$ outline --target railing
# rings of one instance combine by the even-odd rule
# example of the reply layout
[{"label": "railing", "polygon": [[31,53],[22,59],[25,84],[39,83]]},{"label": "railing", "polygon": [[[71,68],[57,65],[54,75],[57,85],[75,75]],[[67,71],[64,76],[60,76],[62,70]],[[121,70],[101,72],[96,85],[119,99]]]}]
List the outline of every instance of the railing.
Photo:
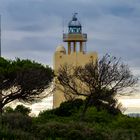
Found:
[{"label": "railing", "polygon": [[63,41],[76,40],[81,40],[86,41],[87,39],[87,34],[80,34],[76,33],[78,34],[63,34]]}]

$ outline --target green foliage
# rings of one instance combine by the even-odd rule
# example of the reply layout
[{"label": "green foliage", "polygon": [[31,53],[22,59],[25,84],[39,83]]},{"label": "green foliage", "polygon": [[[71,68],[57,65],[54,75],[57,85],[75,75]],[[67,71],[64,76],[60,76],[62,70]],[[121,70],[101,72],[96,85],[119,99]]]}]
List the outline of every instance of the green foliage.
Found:
[{"label": "green foliage", "polygon": [[91,105],[96,107],[99,110],[104,109],[108,110],[108,112],[113,114],[116,115],[120,113],[121,112],[119,107],[117,106],[117,102],[116,95],[125,90],[127,91],[127,88],[130,88],[135,87],[136,83],[137,85],[138,79],[130,71],[128,66],[124,64],[118,59],[107,54],[101,58],[101,59],[93,61],[91,61],[83,66],[75,66],[67,64],[64,65],[59,68],[57,74],[57,79],[59,83],[62,86],[59,86],[59,90],[63,91],[64,95],[67,100],[70,100],[76,97],[84,97],[86,100],[82,115],[82,118],[84,118],[84,114],[85,114],[87,110]]},{"label": "green foliage", "polygon": [[72,130],[68,132],[67,137],[68,140],[84,140],[84,137],[80,130]]},{"label": "green foliage", "polygon": [[76,99],[72,101],[69,101],[61,103],[60,107],[58,108],[54,111],[54,114],[58,116],[70,116],[74,113],[78,111],[83,104],[85,102],[81,99]]},{"label": "green foliage", "polygon": [[112,139],[115,140],[139,140],[140,139],[140,135],[138,130],[137,132],[134,128],[134,130],[132,129],[133,130],[127,129],[116,129],[113,134]]},{"label": "green foliage", "polygon": [[96,123],[102,124],[103,125],[104,124],[105,125],[110,122],[114,120],[114,119],[117,117],[113,115],[108,113],[106,110],[96,111],[98,110],[94,107],[90,107],[87,111],[86,115],[84,119],[84,121]]},{"label": "green foliage", "polygon": [[31,111],[32,110],[28,107],[23,106],[25,105],[17,105],[15,109],[11,108],[13,107],[8,106],[4,108],[4,113],[21,113],[23,115],[29,115],[29,114]]},{"label": "green foliage", "polygon": [[0,130],[0,138],[3,138],[3,140],[25,140],[23,139],[28,140],[39,140],[37,139],[28,132],[23,131],[18,129],[17,131],[17,129],[11,130],[13,129],[3,128],[4,129]]},{"label": "green foliage", "polygon": [[82,122],[79,118],[80,112],[82,109],[82,105],[80,108],[69,116],[63,116],[55,115],[55,109],[53,110],[45,111],[39,114],[39,116],[35,118],[32,118],[26,115],[21,114],[13,112],[14,113],[5,113],[2,117],[2,122],[3,126],[0,130],[0,136],[8,140],[26,139],[35,140],[90,140],[127,140],[131,139],[138,140],[140,139],[139,131],[140,133],[140,126],[138,125],[140,122],[140,118],[131,118],[127,116],[120,114],[115,116],[111,114],[110,114],[105,110],[98,111],[95,107],[91,107],[87,110],[86,115],[86,116]]},{"label": "green foliage", "polygon": [[53,70],[49,67],[48,66],[44,66],[34,61],[26,60],[21,60],[17,58],[16,60],[7,60],[3,58],[0,58],[0,91],[3,93],[1,99],[2,97],[2,99],[0,103],[0,111],[2,111],[2,108],[7,104],[12,101],[17,100],[26,102],[30,102],[37,101],[44,97],[45,95],[40,94],[44,91],[44,89],[48,88],[48,87],[52,80],[54,75]]},{"label": "green foliage", "polygon": [[26,130],[24,131],[30,130],[32,124],[32,120],[31,117],[22,115],[23,114],[17,113],[6,113],[8,114],[4,114],[2,117],[2,123],[5,127],[6,126],[11,129],[21,129]]},{"label": "green foliage", "polygon": [[115,128],[124,129],[138,129],[136,130],[140,131],[140,125],[137,124],[140,124],[140,118],[135,118],[131,117],[133,118],[125,116],[121,116],[117,118],[117,121],[113,122],[112,126]]},{"label": "green foliage", "polygon": [[26,107],[22,105],[18,105],[18,107],[17,105],[14,111],[20,113],[24,115],[29,115],[29,114],[31,111],[32,110],[28,107]]},{"label": "green foliage", "polygon": [[36,133],[36,137],[40,136],[38,137],[42,139],[47,138],[51,138],[53,139],[57,137],[62,138],[60,137],[65,137],[65,135],[67,132],[67,127],[69,127],[65,124],[56,122],[48,122],[48,123],[37,125],[35,129],[34,130]]},{"label": "green foliage", "polygon": [[71,122],[67,123],[49,122],[49,123],[37,125],[35,129],[34,129],[37,135],[36,134],[36,138],[37,136],[42,139],[46,139],[48,138],[55,139],[57,138],[67,140],[73,140],[71,139],[78,140],[93,140],[93,137],[96,140],[109,140],[110,134],[109,136],[108,131],[102,132],[102,129],[98,130],[94,130],[94,128],[90,128],[86,123],[80,122]]},{"label": "green foliage", "polygon": [[14,109],[12,107],[8,106],[4,108],[4,113],[13,113],[14,111]]},{"label": "green foliage", "polygon": [[[40,124],[45,123],[49,121],[54,120],[54,121],[58,119],[56,115],[54,114],[54,110],[46,110],[41,112],[40,112],[37,118],[35,118],[32,120],[36,123],[42,123]],[[60,119],[60,118],[59,117],[59,119]]]},{"label": "green foliage", "polygon": [[41,123],[51,121],[49,120],[55,121],[68,122],[66,121],[73,119],[71,118],[75,118],[76,119],[78,114],[79,117],[80,115],[80,113],[79,112],[82,106],[84,101],[80,99],[77,99],[73,101],[68,101],[61,104],[60,107],[52,110],[47,110],[40,112],[37,119],[34,119],[35,122],[39,122]]}]

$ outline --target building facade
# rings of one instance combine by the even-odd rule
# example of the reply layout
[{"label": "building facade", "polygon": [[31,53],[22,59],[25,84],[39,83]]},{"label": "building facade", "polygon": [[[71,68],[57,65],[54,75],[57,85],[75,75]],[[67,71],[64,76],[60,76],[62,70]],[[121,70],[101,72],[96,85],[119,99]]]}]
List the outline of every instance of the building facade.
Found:
[{"label": "building facade", "polygon": [[[67,49],[62,45],[57,47],[54,56],[54,71],[56,74],[57,76],[57,72],[60,67],[65,64],[76,66],[83,66],[87,63],[91,61],[96,61],[97,59],[97,53],[95,52],[91,52],[87,53],[85,47],[86,49],[87,35],[88,34],[82,33],[82,28],[81,24],[76,17],[77,13],[75,13],[72,18],[72,19],[68,24],[68,33],[64,33],[63,36],[63,41],[67,43]],[[61,103],[65,101],[64,93],[58,89],[56,87],[53,94],[53,108],[59,107]],[[56,82],[55,84],[57,84]]]}]

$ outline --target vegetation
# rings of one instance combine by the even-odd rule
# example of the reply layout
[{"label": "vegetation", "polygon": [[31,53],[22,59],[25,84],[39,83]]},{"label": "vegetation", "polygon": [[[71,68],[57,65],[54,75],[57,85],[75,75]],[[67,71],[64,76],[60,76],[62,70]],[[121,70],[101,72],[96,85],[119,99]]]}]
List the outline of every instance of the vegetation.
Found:
[{"label": "vegetation", "polygon": [[[60,71],[58,78],[59,81],[64,88],[64,92],[70,93],[70,90],[72,94],[66,94],[73,99],[62,103],[59,108],[54,109],[41,112],[37,117],[33,117],[29,116],[31,110],[23,105],[19,105],[14,109],[7,107],[3,108],[7,103],[11,102],[15,100],[21,100],[27,102],[31,102],[40,99],[41,93],[48,86],[51,81],[53,77],[53,72],[50,68],[42,66],[43,65],[27,60],[22,60],[18,59],[14,61],[10,61],[0,58],[0,92],[1,110],[3,109],[5,111],[0,116],[0,139],[3,140],[140,140],[140,118],[131,118],[121,113],[119,106],[116,106],[116,101],[114,97],[118,92],[127,87],[135,85],[137,79],[132,75],[127,66],[119,63],[120,61],[108,56],[105,56],[100,63],[89,63],[84,67],[80,67],[74,68],[74,73],[71,72],[67,73],[60,73],[64,71]],[[74,95],[82,95],[86,97],[82,99],[74,98],[73,94]],[[71,78],[66,75],[70,76],[72,74],[76,75],[76,79],[72,76]],[[63,82],[67,82],[65,83],[68,84],[68,88],[65,87]],[[81,112],[83,113],[84,110],[84,116],[81,120]],[[77,84],[83,84],[79,89]],[[62,77],[66,78],[64,81]]]},{"label": "vegetation", "polygon": [[23,106],[25,105],[17,105],[15,109],[14,109],[10,107],[9,106],[4,108],[4,113],[20,113],[27,116],[29,115],[30,112],[31,114],[31,109],[28,107]]},{"label": "vegetation", "polygon": [[11,112],[6,112],[1,116],[2,118],[2,125],[0,129],[0,137],[4,139],[5,140],[25,140],[23,139],[30,140],[119,140],[139,140],[140,138],[140,124],[140,118],[131,118],[127,116],[120,113],[116,115],[114,115],[110,113],[106,110],[104,109],[99,111],[94,107],[92,106],[88,108],[84,119],[82,120],[79,119],[81,111],[82,111],[84,101],[80,99],[77,99],[73,101],[64,102],[66,103],[61,104],[60,108],[55,109],[41,112],[38,117],[31,117],[27,115],[25,115],[15,111],[16,109]]},{"label": "vegetation", "polygon": [[47,66],[44,66],[40,64],[33,61],[27,60],[23,60],[17,59],[13,61],[11,60],[7,60],[3,58],[0,58],[0,111],[2,114],[2,110],[4,106],[13,101],[17,100],[25,102],[31,102],[39,100],[44,96],[42,93],[49,85],[53,78],[53,73],[52,69]]},{"label": "vegetation", "polygon": [[[120,109],[117,103],[116,95],[120,93],[122,94],[124,93],[124,89],[128,91],[127,89],[135,86],[138,80],[137,78],[133,76],[127,65],[123,64],[120,60],[115,57],[112,57],[107,54],[104,57],[99,60],[95,61],[97,62],[92,61],[88,63],[84,66],[79,66],[67,65],[61,66],[58,72],[57,78],[58,84],[58,89],[63,91],[67,100],[72,100],[80,96],[81,97],[82,95],[86,99],[82,117],[84,117],[84,115],[89,106],[94,106],[99,110],[103,109],[104,108],[108,109],[110,112],[115,114],[119,113]],[[61,86],[59,86],[60,83]]]}]

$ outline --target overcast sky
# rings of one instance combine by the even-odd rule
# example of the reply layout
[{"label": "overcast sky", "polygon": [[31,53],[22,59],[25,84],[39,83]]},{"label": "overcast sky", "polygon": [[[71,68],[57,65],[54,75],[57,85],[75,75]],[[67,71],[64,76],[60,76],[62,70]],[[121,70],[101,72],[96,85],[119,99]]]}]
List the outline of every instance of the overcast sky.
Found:
[{"label": "overcast sky", "polygon": [[135,75],[140,75],[140,0],[58,0],[60,1],[54,0],[0,0],[0,13],[2,16],[2,56],[8,58],[13,59],[17,57],[22,58],[28,58],[52,66],[53,64],[53,55],[55,50],[58,45],[63,44],[62,40],[62,36],[63,28],[64,26],[64,31],[67,31],[67,24],[71,19],[72,13],[76,12],[78,13],[78,17],[83,27],[83,32],[87,33],[88,35],[87,51],[97,51],[99,56],[101,56],[107,53],[117,57],[121,57],[124,62],[128,64],[133,71]]}]

